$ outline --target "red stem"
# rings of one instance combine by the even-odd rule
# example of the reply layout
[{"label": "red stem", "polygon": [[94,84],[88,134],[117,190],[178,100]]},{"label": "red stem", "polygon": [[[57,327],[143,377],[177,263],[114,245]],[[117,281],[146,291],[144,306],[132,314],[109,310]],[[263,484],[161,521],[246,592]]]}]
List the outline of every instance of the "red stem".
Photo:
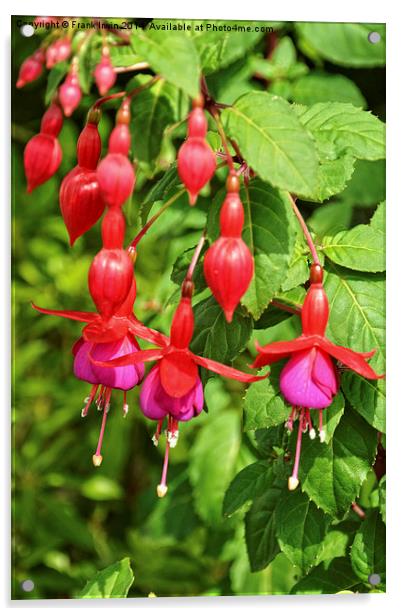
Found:
[{"label": "red stem", "polygon": [[288,194],[292,207],[297,218],[307,242],[315,264],[321,265],[315,246],[310,233],[305,222],[303,217],[296,204],[292,196]]},{"label": "red stem", "polygon": [[198,260],[205,242],[206,236],[206,231],[204,230],[198,243],[194,253],[187,272],[186,276],[186,280],[191,280]]}]

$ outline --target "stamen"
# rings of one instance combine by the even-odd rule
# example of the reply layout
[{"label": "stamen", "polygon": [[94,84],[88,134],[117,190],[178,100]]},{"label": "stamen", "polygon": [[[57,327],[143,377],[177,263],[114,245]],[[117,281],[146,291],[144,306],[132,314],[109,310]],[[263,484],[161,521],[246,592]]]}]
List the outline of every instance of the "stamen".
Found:
[{"label": "stamen", "polygon": [[157,424],[157,428],[155,433],[152,438],[153,443],[155,447],[157,447],[159,442],[159,438],[162,430],[164,419],[160,419]]},{"label": "stamen", "polygon": [[104,402],[105,393],[106,389],[106,386],[102,385],[100,388],[99,394],[96,400],[96,404],[98,411],[102,410]]},{"label": "stamen", "polygon": [[90,391],[90,395],[85,398],[84,400],[85,406],[81,411],[81,417],[86,417],[87,414],[90,406],[92,402],[95,397],[98,387],[97,383],[96,385],[93,385]]},{"label": "stamen", "polygon": [[125,418],[127,415],[129,411],[129,406],[127,403],[127,393],[125,390],[123,393],[123,417]]},{"label": "stamen", "polygon": [[166,494],[168,490],[168,487],[166,482],[167,476],[168,465],[170,445],[167,441],[166,446],[165,454],[162,473],[160,484],[157,487],[157,493],[158,497],[163,498]]},{"label": "stamen", "polygon": [[308,425],[309,431],[309,436],[311,440],[314,440],[316,436],[316,432],[313,426],[311,418],[310,411],[305,410],[307,411],[305,412],[306,418],[306,420]]},{"label": "stamen", "polygon": [[168,420],[167,440],[171,448],[174,448],[177,444],[179,436],[178,424],[177,420],[170,416]]},{"label": "stamen", "polygon": [[303,428],[305,422],[304,409],[302,409],[300,414],[297,441],[295,455],[295,460],[293,469],[292,474],[288,479],[288,489],[292,491],[296,489],[299,485],[298,472],[300,459]]},{"label": "stamen", "polygon": [[319,439],[321,443],[324,443],[325,442],[326,434],[325,430],[323,428],[323,411],[321,408],[319,411]]},{"label": "stamen", "polygon": [[103,458],[101,454],[101,450],[105,429],[107,416],[110,406],[111,388],[105,388],[106,393],[105,398],[105,402],[103,414],[101,427],[96,451],[92,458],[94,466],[100,466],[102,462]]},{"label": "stamen", "polygon": [[293,431],[293,425],[295,418],[296,413],[296,409],[293,405],[292,408],[292,409],[287,421],[286,420],[285,427],[290,433]]}]

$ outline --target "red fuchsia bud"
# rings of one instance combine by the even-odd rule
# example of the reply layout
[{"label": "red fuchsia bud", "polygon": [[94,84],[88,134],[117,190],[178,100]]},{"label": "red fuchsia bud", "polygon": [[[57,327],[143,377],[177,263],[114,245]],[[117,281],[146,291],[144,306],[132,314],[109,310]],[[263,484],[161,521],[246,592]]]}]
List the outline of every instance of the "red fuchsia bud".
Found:
[{"label": "red fuchsia bud", "polygon": [[96,169],[101,154],[102,144],[97,124],[95,123],[88,122],[80,134],[77,144],[77,157],[78,165],[87,169],[94,170]]},{"label": "red fuchsia bud", "polygon": [[122,248],[123,246],[125,231],[125,221],[120,207],[109,207],[102,221],[102,234],[103,248],[112,249]]},{"label": "red fuchsia bud", "polygon": [[82,96],[76,69],[73,65],[72,69],[59,89],[59,99],[63,109],[65,116],[70,117],[79,104]]},{"label": "red fuchsia bud", "polygon": [[135,181],[135,175],[133,167],[128,158],[121,154],[114,154],[109,154],[100,162],[97,172],[98,179],[101,192],[106,203],[111,207],[121,207],[130,196],[134,189]]},{"label": "red fuchsia bud", "polygon": [[24,153],[24,163],[25,173],[27,180],[27,190],[29,193],[38,186],[44,183],[54,175],[59,167],[62,159],[62,152],[58,140],[53,136],[46,134],[40,133],[30,139],[25,148]]},{"label": "red fuchsia bud", "polygon": [[43,116],[41,122],[41,133],[47,134],[57,138],[62,128],[63,122],[63,115],[62,111],[60,107],[57,103],[52,103],[47,110]]},{"label": "red fuchsia bud", "polygon": [[110,58],[108,50],[102,53],[102,57],[100,63],[96,67],[94,73],[95,81],[99,91],[100,95],[103,96],[112,88],[115,83],[117,76],[112,64]]},{"label": "red fuchsia bud", "polygon": [[128,157],[131,145],[131,136],[129,127],[125,124],[118,124],[112,131],[109,140],[108,152],[110,153],[121,154]]},{"label": "red fuchsia bud", "polygon": [[100,192],[96,171],[76,166],[66,175],[61,184],[59,196],[60,207],[64,222],[69,233],[70,245],[73,246],[74,242],[94,225],[103,213],[105,205]]},{"label": "red fuchsia bud", "polygon": [[65,37],[56,41],[49,46],[46,51],[46,66],[49,70],[58,63],[68,59],[71,53],[71,42],[69,37]]},{"label": "red fuchsia bud", "polygon": [[127,252],[122,249],[107,249],[103,248],[95,257],[90,268],[88,278],[89,289],[94,302],[100,314],[106,318],[110,318],[119,308],[122,305],[130,291],[133,278],[133,264]]},{"label": "red fuchsia bud", "polygon": [[243,207],[238,192],[240,183],[236,177],[229,177],[227,184],[228,191],[221,210],[220,217],[221,236],[211,246],[206,253],[204,261],[204,273],[207,283],[216,299],[223,309],[228,322],[232,322],[233,314],[241,298],[247,290],[253,275],[254,267],[253,258],[249,249],[241,237],[244,218]]},{"label": "red fuchsia bud", "polygon": [[43,49],[38,49],[35,53],[28,57],[21,65],[16,86],[17,88],[21,88],[27,84],[34,81],[39,78],[42,73],[45,56]]},{"label": "red fuchsia bud", "polygon": [[182,349],[188,348],[193,336],[194,328],[194,316],[192,306],[191,295],[182,297],[173,318],[171,328],[170,338],[172,346]]},{"label": "red fuchsia bud", "polygon": [[323,275],[323,268],[318,264],[313,264],[310,269],[310,286],[303,304],[301,316],[303,334],[308,335],[317,335],[324,336],[329,317],[329,302],[325,291],[322,285]]},{"label": "red fuchsia bud", "polygon": [[190,112],[188,123],[188,137],[181,147],[178,154],[178,173],[188,192],[189,196],[190,205],[194,205],[201,189],[210,181],[216,170],[216,161],[214,153],[205,139],[207,128],[207,122],[203,111],[200,107],[196,107]]}]

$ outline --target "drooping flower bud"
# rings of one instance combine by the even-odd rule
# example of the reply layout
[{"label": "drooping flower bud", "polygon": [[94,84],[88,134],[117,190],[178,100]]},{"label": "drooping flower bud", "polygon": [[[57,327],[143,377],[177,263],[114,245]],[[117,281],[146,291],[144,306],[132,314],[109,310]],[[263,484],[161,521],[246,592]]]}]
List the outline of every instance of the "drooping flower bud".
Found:
[{"label": "drooping flower bud", "polygon": [[233,314],[241,298],[247,290],[252,278],[254,269],[254,262],[250,250],[241,237],[244,219],[243,207],[238,193],[240,184],[235,176],[229,178],[227,184],[228,192],[221,209],[220,218],[220,224],[221,236],[209,247],[204,260],[204,273],[207,283],[216,299],[223,309],[228,322],[232,322]]},{"label": "drooping flower bud", "polygon": [[109,207],[102,221],[102,236],[103,248],[112,249],[122,248],[123,246],[125,230],[125,222],[123,214],[120,207]]},{"label": "drooping flower bud", "polygon": [[53,102],[46,111],[42,118],[41,123],[40,132],[46,134],[56,137],[58,136],[62,128],[63,122],[63,115],[62,111],[60,107],[57,103]]},{"label": "drooping flower bud", "polygon": [[32,82],[39,78],[42,73],[45,56],[43,49],[39,48],[36,52],[24,60],[20,68],[18,79],[16,85],[17,88],[22,88],[28,83]]},{"label": "drooping flower bud", "polygon": [[63,109],[65,116],[70,117],[79,104],[82,96],[78,78],[77,64],[73,62],[71,69],[64,82],[59,89],[59,99]]},{"label": "drooping flower bud", "polygon": [[178,173],[188,192],[190,205],[194,205],[201,189],[210,181],[216,170],[216,160],[213,152],[205,138],[207,131],[207,122],[202,107],[196,105],[189,115],[188,122],[188,132],[187,139],[182,145],[178,154]]},{"label": "drooping flower bud", "polygon": [[95,257],[90,268],[88,278],[89,289],[94,302],[99,312],[103,317],[108,318],[112,316],[118,309],[122,305],[130,291],[133,278],[133,264],[127,252],[122,249],[107,249],[103,248]]},{"label": "drooping flower bud", "polygon": [[49,70],[58,63],[68,59],[71,53],[72,49],[71,45],[71,41],[69,37],[63,37],[65,38],[59,39],[50,45],[49,46],[46,51],[46,66]]},{"label": "drooping flower bud", "polygon": [[98,164],[102,147],[101,139],[98,128],[98,121],[91,121],[89,118],[88,121],[80,135],[77,144],[77,161],[79,166],[89,169],[95,170]]},{"label": "drooping flower bud", "polygon": [[47,134],[40,133],[30,139],[25,148],[24,153],[24,167],[27,180],[27,190],[29,193],[38,186],[44,183],[54,175],[59,167],[62,159],[62,153],[60,145],[56,138]]},{"label": "drooping flower bud", "polygon": [[112,88],[115,83],[117,76],[110,59],[110,55],[107,48],[103,50],[101,60],[95,69],[94,73],[95,81],[99,91],[100,95],[103,96]]}]

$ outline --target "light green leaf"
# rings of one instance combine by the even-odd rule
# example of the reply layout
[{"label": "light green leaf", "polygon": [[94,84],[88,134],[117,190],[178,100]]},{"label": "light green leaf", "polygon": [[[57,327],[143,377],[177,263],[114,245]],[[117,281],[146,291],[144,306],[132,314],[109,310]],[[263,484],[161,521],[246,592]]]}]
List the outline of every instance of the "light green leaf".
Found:
[{"label": "light green leaf", "polygon": [[305,573],[316,564],[329,523],[329,518],[301,491],[296,492],[288,492],[278,503],[275,510],[276,534],[280,548],[295,566],[299,566]]},{"label": "light green leaf", "polygon": [[[331,440],[336,429],[343,415],[345,408],[345,401],[343,395],[339,392],[335,397],[331,405],[327,409],[323,410],[323,429],[325,432],[325,440],[324,442],[328,444]],[[318,427],[318,417],[315,423],[316,427]]]},{"label": "light green leaf", "polygon": [[332,74],[317,71],[313,71],[293,82],[291,98],[294,102],[306,105],[311,105],[322,102],[333,102],[350,103],[357,107],[366,107],[366,101],[354,81],[342,75]]},{"label": "light green leaf", "polygon": [[373,574],[378,574],[381,578],[381,583],[376,587],[384,589],[385,585],[385,526],[380,514],[379,510],[375,509],[366,514],[366,517],[355,536],[351,550],[351,561],[353,569],[360,580],[368,585],[369,576]]},{"label": "light green leaf", "polygon": [[221,308],[212,296],[194,305],[195,327],[195,333],[191,344],[191,348],[194,353],[225,363],[232,361],[244,348],[252,332],[252,320],[249,316],[245,315],[241,308],[236,309],[231,324],[227,323]]},{"label": "light green leaf", "polygon": [[160,20],[153,20],[144,31],[137,30],[132,36],[131,43],[136,52],[144,58],[149,63],[153,70],[177,87],[181,88],[185,93],[194,98],[198,95],[199,91],[200,68],[198,55],[192,39],[184,32],[156,30],[155,28],[165,23]]},{"label": "light green leaf", "polygon": [[[354,67],[366,67],[381,66],[385,64],[385,28],[384,24],[340,23],[321,23],[317,22],[311,23],[296,23],[297,33],[305,40],[324,58],[336,64]],[[381,35],[381,40],[375,44],[369,43],[368,36],[373,30]]]},{"label": "light green leaf", "polygon": [[223,112],[222,116],[226,132],[237,141],[241,151],[252,168],[258,173],[261,178],[276,187],[307,196],[313,194],[316,186],[318,169],[318,161],[315,145],[308,132],[302,126],[292,108],[284,99],[262,92],[252,92],[239,98],[233,106]]},{"label": "light green leaf", "polygon": [[317,103],[299,115],[300,123],[314,136],[320,152],[330,160],[349,154],[359,159],[374,160],[385,158],[385,125],[375,116],[369,112],[357,108],[350,104],[344,103]]},{"label": "light green leaf", "polygon": [[326,256],[339,265],[355,270],[371,272],[379,272],[385,270],[385,241],[384,234],[369,225],[358,225],[349,230],[341,231],[334,236],[327,236],[323,238],[321,246]]},{"label": "light green leaf", "polygon": [[317,185],[315,193],[312,200],[320,202],[325,200],[334,195],[341,194],[354,173],[355,158],[349,154],[343,155],[333,160],[327,158],[325,154],[322,154],[320,160]]},{"label": "light green leaf", "polygon": [[349,227],[352,220],[353,209],[349,203],[342,200],[333,200],[333,201],[315,209],[307,222],[309,228],[319,237],[324,237],[325,235],[334,234]]},{"label": "light green leaf", "polygon": [[143,58],[136,53],[135,52],[131,45],[126,45],[120,46],[114,45],[110,47],[110,58],[112,63],[114,67],[125,67],[133,65],[143,61]]},{"label": "light green leaf", "polygon": [[359,375],[352,372],[346,372],[342,377],[342,389],[345,395],[354,408],[365,418],[368,423],[381,432],[386,432],[386,384],[384,379],[376,381],[365,379]]},{"label": "light green leaf", "polygon": [[122,498],[123,494],[121,486],[114,480],[108,477],[96,474],[82,483],[81,488],[81,493],[86,497],[95,501],[118,500]]},{"label": "light green leaf", "polygon": [[76,598],[85,599],[118,598],[123,598],[127,597],[128,592],[134,580],[134,576],[130,566],[130,561],[128,557],[123,559],[100,571],[90,580],[87,583],[83,590],[78,594]]},{"label": "light green leaf", "polygon": [[[161,79],[150,88],[141,92],[132,99],[132,114],[134,119],[132,123],[133,147],[135,158],[143,162],[150,164],[154,163],[161,150],[163,135],[166,128],[174,119],[174,114],[171,104],[170,93],[172,86]],[[149,77],[138,80],[139,85],[149,80]]]},{"label": "light green leaf", "polygon": [[236,460],[239,452],[241,437],[240,419],[237,413],[229,412],[223,412],[218,415],[210,417],[208,423],[203,426],[198,435],[194,444],[191,449],[189,463],[189,473],[190,481],[193,487],[195,507],[200,517],[210,526],[222,524],[222,503],[225,491],[234,474]]},{"label": "light green leaf", "polygon": [[386,476],[384,475],[381,479],[378,486],[379,494],[379,507],[382,519],[385,525],[386,521]]},{"label": "light green leaf", "polygon": [[223,515],[230,516],[248,502],[261,495],[272,482],[273,474],[272,465],[267,461],[258,461],[246,467],[239,472],[232,481],[225,494],[223,505]]},{"label": "light green leaf", "polygon": [[267,428],[278,425],[286,421],[290,413],[290,409],[285,402],[279,390],[278,382],[279,378],[279,374],[282,367],[281,365],[272,366],[269,378],[253,383],[248,387],[244,401],[244,430],[253,430],[261,428]]},{"label": "light green leaf", "polygon": [[334,594],[342,591],[351,589],[359,583],[359,580],[352,568],[349,559],[345,557],[343,558],[336,558],[329,564],[322,563],[309,572],[309,574],[300,580],[291,590],[291,594]]},{"label": "light green leaf", "polygon": [[[385,205],[385,200],[378,205],[378,206],[372,218],[371,219],[370,224],[371,228],[385,235],[385,227],[386,223],[385,216],[386,218]],[[384,240],[385,242],[385,237]]]},{"label": "light green leaf", "polygon": [[284,482],[277,479],[272,482],[271,486],[266,488],[265,493],[255,499],[250,510],[246,515],[245,520],[245,535],[251,571],[258,571],[265,568],[275,557],[280,551],[276,536],[275,509],[284,490]]},{"label": "light green leaf", "polygon": [[374,460],[377,443],[376,433],[360,416],[351,411],[343,416],[333,435],[332,441],[328,444],[322,444],[317,440],[303,439],[303,445],[300,466],[300,477],[303,491],[324,511],[334,516],[341,516],[349,509],[369,471]]}]

